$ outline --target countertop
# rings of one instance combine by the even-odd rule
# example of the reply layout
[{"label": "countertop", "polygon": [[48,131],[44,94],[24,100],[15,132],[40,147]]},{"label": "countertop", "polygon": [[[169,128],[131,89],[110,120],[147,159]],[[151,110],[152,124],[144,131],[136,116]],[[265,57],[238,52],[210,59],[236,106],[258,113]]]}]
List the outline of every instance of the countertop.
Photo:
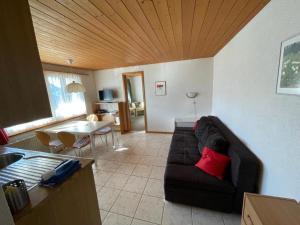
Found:
[{"label": "countertop", "polygon": [[[63,186],[63,184],[61,184],[56,187],[52,188],[46,188],[38,186],[35,186],[28,191],[31,203],[21,211],[18,213],[14,215],[14,220],[16,221],[23,216],[30,212],[49,198],[60,190]],[[37,156],[42,157],[49,157],[59,159],[77,159],[80,161],[82,169],[88,166],[90,166],[94,163],[93,159],[84,158],[55,154],[40,152],[8,147],[2,147],[4,148],[0,148],[0,154],[5,153],[20,153],[24,154],[24,157],[33,157]],[[75,176],[78,171],[72,175]]]}]

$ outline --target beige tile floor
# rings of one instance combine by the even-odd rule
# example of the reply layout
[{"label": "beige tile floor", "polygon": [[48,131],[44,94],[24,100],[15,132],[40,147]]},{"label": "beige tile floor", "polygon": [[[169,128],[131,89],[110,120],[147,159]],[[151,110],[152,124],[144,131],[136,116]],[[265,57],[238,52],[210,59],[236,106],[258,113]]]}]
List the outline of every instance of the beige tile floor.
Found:
[{"label": "beige tile floor", "polygon": [[[151,225],[155,224],[170,225],[236,225],[240,224],[240,216],[232,214],[227,214],[199,208],[169,202],[164,200],[163,179],[167,156],[172,135],[165,134],[147,134],[140,132],[123,135],[118,134],[120,146],[118,150],[112,150],[111,146],[107,146],[101,142],[100,138],[96,138],[97,150],[93,155],[95,162],[93,168],[99,203],[101,218],[104,225]],[[86,151],[86,155],[91,155],[90,151]]]}]

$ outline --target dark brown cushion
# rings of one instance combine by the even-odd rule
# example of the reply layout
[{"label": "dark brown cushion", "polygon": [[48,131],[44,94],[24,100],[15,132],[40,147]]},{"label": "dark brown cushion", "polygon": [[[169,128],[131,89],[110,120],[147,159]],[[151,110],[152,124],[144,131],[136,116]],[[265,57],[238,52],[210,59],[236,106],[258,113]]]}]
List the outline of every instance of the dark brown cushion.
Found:
[{"label": "dark brown cushion", "polygon": [[203,134],[206,129],[210,124],[211,126],[211,123],[209,119],[207,119],[209,118],[204,116],[200,118],[196,123],[197,123],[195,127],[195,135],[199,141],[200,141]]},{"label": "dark brown cushion", "polygon": [[224,154],[226,155],[227,153],[228,148],[229,144],[227,140],[218,132],[212,134],[208,137],[206,142],[205,145],[206,146],[211,149],[219,153]]}]

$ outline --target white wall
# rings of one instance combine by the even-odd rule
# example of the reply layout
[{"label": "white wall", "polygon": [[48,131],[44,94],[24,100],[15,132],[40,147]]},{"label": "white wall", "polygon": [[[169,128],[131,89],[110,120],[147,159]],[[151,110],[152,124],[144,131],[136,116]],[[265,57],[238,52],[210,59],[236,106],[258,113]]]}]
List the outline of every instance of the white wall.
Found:
[{"label": "white wall", "polygon": [[[201,59],[180,61],[165,63],[128,67],[96,71],[94,72],[96,85],[96,89],[111,88],[118,90],[120,99],[124,101],[124,96],[122,80],[122,73],[127,72],[144,71],[146,103],[147,109],[147,116],[148,130],[151,131],[172,132],[174,128],[174,117],[182,117],[193,116],[193,108],[192,101],[186,98],[185,93],[189,91],[196,91],[200,93],[200,95],[197,99],[197,110],[199,115],[206,115],[211,113],[212,87],[213,62],[211,58],[206,59]],[[167,92],[167,96],[156,96],[154,87],[155,81],[166,81]]]},{"label": "white wall", "polygon": [[213,103],[213,114],[217,115],[223,121],[237,134],[262,161],[264,166],[261,193],[266,194],[290,197],[300,200],[300,96],[276,95],[276,84],[278,71],[281,42],[300,32],[300,0],[272,0],[222,51],[218,53],[214,60]]},{"label": "white wall", "polygon": [[85,97],[87,113],[88,114],[92,113],[92,103],[97,101],[97,93],[95,88],[95,84],[94,77],[91,70],[80,69],[74,68],[70,69],[69,67],[59,65],[49,64],[43,63],[43,69],[46,70],[52,71],[77,73],[84,75],[80,78],[82,79],[82,83],[86,89],[86,91],[84,95]]}]

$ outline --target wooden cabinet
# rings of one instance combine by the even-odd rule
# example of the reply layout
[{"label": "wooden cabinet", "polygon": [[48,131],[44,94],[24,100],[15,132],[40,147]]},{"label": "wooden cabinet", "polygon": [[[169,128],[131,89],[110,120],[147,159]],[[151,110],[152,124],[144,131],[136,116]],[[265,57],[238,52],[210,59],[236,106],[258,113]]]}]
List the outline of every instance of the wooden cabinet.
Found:
[{"label": "wooden cabinet", "polygon": [[268,196],[246,193],[244,197],[243,209],[241,223],[243,225],[300,225],[300,205],[295,200],[283,198]]},{"label": "wooden cabinet", "polygon": [[1,31],[0,38],[0,110],[0,127],[6,127],[52,116],[46,87],[34,32],[29,6],[27,0],[0,0],[0,27]]},{"label": "wooden cabinet", "polygon": [[[34,207],[31,211],[26,213],[15,220],[16,225],[101,225],[101,220],[96,191],[92,169],[91,165],[88,165],[77,172],[59,187],[55,188],[54,193],[41,203]],[[38,201],[42,197],[42,193],[31,198],[32,201]]]}]

